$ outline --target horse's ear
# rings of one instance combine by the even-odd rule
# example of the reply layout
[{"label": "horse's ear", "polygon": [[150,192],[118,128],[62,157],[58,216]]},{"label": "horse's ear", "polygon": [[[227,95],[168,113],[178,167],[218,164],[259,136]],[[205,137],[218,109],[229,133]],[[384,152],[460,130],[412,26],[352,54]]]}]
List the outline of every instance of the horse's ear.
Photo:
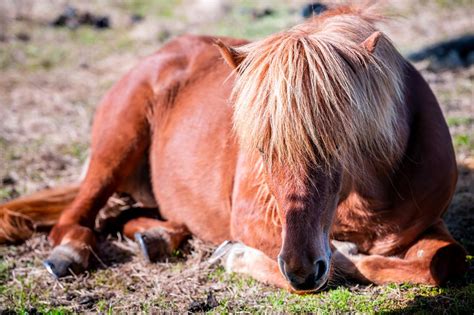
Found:
[{"label": "horse's ear", "polygon": [[216,47],[218,48],[222,56],[229,66],[230,66],[234,69],[238,67],[241,62],[245,59],[245,56],[241,53],[223,43],[219,38],[215,42]]},{"label": "horse's ear", "polygon": [[379,40],[383,35],[382,32],[378,31],[377,31],[372,34],[361,44],[369,53],[373,53],[375,51],[377,44]]}]

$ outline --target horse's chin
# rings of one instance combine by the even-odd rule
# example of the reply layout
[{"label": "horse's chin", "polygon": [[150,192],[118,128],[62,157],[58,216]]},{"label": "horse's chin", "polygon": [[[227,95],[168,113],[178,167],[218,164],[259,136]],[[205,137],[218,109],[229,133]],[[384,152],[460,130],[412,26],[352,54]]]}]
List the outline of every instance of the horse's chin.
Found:
[{"label": "horse's chin", "polygon": [[300,295],[313,294],[326,290],[328,286],[329,281],[329,277],[323,284],[316,288],[305,290],[298,289],[294,288],[290,285],[292,292]]}]

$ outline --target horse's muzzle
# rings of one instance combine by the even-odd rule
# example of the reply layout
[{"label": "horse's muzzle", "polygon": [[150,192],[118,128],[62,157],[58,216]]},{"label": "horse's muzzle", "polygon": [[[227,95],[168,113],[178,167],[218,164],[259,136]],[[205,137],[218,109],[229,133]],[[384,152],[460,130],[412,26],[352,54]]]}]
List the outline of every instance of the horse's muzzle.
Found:
[{"label": "horse's muzzle", "polygon": [[326,261],[325,259],[319,259],[314,262],[311,267],[305,270],[293,270],[287,265],[283,259],[279,255],[278,262],[280,270],[284,276],[288,281],[293,289],[300,291],[315,291],[323,287],[327,283],[329,271],[329,264],[330,260]]}]

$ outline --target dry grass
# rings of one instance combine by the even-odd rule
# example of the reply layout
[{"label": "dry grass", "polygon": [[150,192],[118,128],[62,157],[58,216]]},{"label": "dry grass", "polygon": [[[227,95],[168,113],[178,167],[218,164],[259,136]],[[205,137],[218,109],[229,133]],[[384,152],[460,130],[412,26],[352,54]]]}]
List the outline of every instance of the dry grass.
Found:
[{"label": "dry grass", "polygon": [[[112,17],[113,29],[104,31],[82,28],[75,30],[55,29],[46,25],[62,8],[65,1],[34,1],[22,0],[26,5],[0,9],[0,36],[6,39],[0,43],[0,178],[0,201],[48,186],[74,181],[87,154],[90,125],[95,105],[110,85],[141,57],[157,49],[166,38],[188,31],[225,34],[246,37],[260,37],[292,24],[297,20],[297,15],[288,10],[290,1],[281,0],[274,4],[275,15],[254,21],[246,10],[255,6],[251,1],[240,1],[238,8],[215,7],[212,14],[194,14],[197,1],[96,1],[80,2],[78,6]],[[41,263],[51,249],[44,233],[39,233],[22,245],[0,247],[0,309],[23,313],[34,312],[67,313],[72,312],[131,313],[170,310],[186,312],[192,305],[194,310],[204,307],[210,291],[219,304],[213,312],[319,311],[323,313],[360,312],[364,313],[383,312],[395,313],[434,312],[472,313],[474,306],[474,272],[472,268],[464,279],[445,288],[433,288],[425,286],[391,285],[377,287],[341,286],[315,295],[300,297],[266,286],[241,276],[225,274],[222,268],[210,265],[207,260],[213,248],[197,240],[192,240],[166,262],[147,264],[138,253],[136,245],[115,235],[103,236],[93,268],[85,274],[56,281],[47,274]],[[474,167],[473,68],[439,73],[427,72],[425,64],[417,64],[440,100],[452,133],[460,167],[460,178],[456,194],[446,218],[453,235],[464,244],[470,253],[474,253]],[[383,28],[404,53],[446,38],[473,31],[472,18],[474,10],[468,1],[450,1],[434,0],[421,2],[393,1],[389,12],[406,16],[400,20]],[[131,26],[129,19],[131,12],[146,14],[146,20]],[[30,41],[18,40],[20,33],[28,33]],[[258,7],[266,7],[265,2],[259,2]],[[24,18],[16,21],[15,15]]]}]

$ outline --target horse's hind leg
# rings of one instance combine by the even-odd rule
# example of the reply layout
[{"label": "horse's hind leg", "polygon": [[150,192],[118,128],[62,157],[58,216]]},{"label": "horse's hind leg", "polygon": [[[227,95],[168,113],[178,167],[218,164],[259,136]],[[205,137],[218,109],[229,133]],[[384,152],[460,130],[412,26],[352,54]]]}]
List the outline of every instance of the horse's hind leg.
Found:
[{"label": "horse's hind leg", "polygon": [[402,257],[388,257],[376,255],[358,255],[357,253],[348,251],[348,247],[343,244],[337,242],[333,243],[337,250],[334,255],[334,263],[337,270],[342,273],[361,282],[380,284],[389,283],[415,283],[422,284],[441,285],[450,279],[460,276],[466,271],[466,252],[451,236],[447,230],[443,222],[440,221],[428,229],[405,253]]},{"label": "horse's hind leg", "polygon": [[144,87],[135,85],[130,78],[126,77],[116,84],[105,97],[96,114],[92,132],[91,158],[87,173],[82,183],[77,196],[71,205],[63,211],[58,222],[50,233],[50,240],[55,247],[45,263],[46,268],[56,277],[62,277],[71,271],[78,271],[87,267],[91,248],[94,247],[95,237],[92,230],[98,212],[125,178],[131,175],[142,159],[149,145],[150,133],[147,117],[149,95]]},{"label": "horse's hind leg", "polygon": [[162,221],[150,218],[140,217],[129,221],[124,225],[123,232],[126,237],[136,240],[140,246],[142,252],[146,259],[151,262],[170,255],[174,250],[178,249],[180,245],[190,234],[185,226],[166,221]]}]

